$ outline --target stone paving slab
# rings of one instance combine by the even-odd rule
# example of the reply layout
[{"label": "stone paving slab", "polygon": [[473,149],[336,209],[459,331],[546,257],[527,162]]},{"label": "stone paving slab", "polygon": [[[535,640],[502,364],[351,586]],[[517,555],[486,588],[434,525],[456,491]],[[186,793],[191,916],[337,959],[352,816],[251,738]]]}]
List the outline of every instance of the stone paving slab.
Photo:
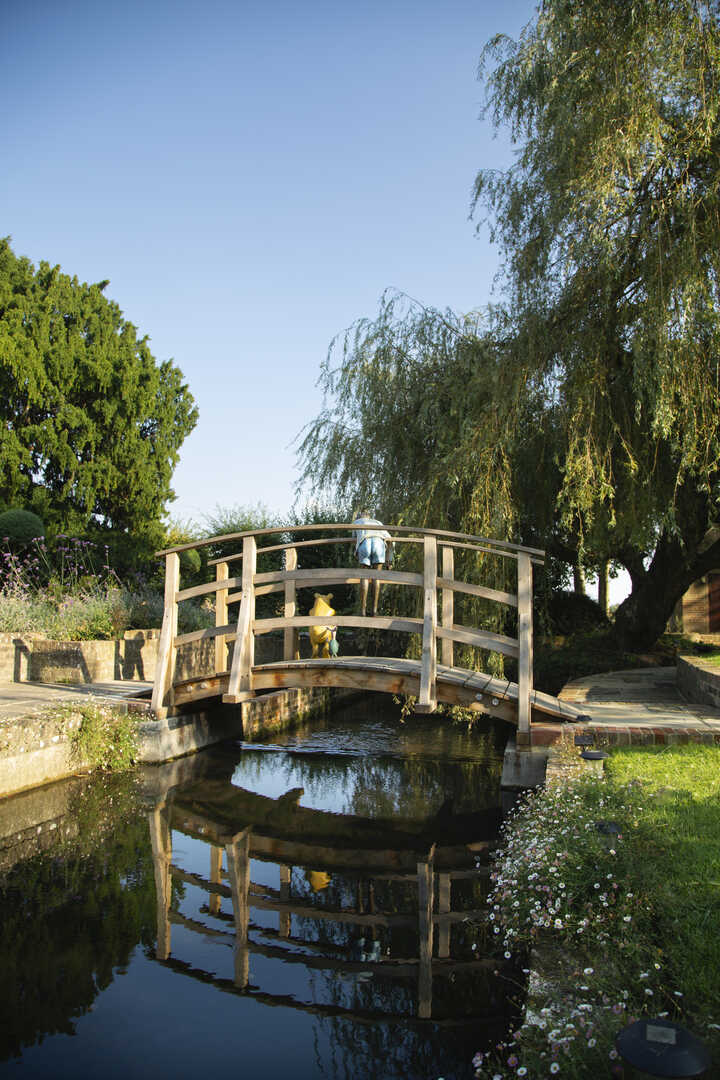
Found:
[{"label": "stone paving slab", "polygon": [[720,710],[685,700],[676,685],[676,667],[653,667],[593,675],[569,682],[558,695],[559,699],[581,706],[590,718],[582,727],[603,734],[609,742],[621,744],[686,742],[695,741],[720,744]]},{"label": "stone paving slab", "polygon": [[[107,682],[72,685],[63,684],[0,682],[0,721],[17,720],[29,715],[34,715],[52,706],[80,700],[86,700],[88,696],[97,697],[116,705],[127,704],[132,700],[152,690],[152,682],[112,680]],[[147,704],[149,710],[149,698]]]}]

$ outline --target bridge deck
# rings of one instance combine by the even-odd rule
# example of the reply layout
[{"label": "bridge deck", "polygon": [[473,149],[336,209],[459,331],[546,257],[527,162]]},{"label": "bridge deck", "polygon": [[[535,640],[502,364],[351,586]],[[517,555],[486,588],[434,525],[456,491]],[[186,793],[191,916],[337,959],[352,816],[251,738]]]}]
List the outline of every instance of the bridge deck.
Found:
[{"label": "bridge deck", "polygon": [[[331,686],[418,696],[421,676],[422,661],[404,658],[349,656],[330,659],[319,658],[282,661],[252,666],[253,689],[257,691],[296,687]],[[457,705],[493,715],[517,724],[518,687],[516,683],[480,672],[469,672],[465,669],[437,665],[437,699],[444,704]],[[174,705],[181,706],[222,696],[228,692],[229,672],[188,680],[176,684],[174,690]],[[578,708],[551,695],[532,690],[530,697],[533,718],[539,720],[551,717],[574,720],[582,713]]]}]

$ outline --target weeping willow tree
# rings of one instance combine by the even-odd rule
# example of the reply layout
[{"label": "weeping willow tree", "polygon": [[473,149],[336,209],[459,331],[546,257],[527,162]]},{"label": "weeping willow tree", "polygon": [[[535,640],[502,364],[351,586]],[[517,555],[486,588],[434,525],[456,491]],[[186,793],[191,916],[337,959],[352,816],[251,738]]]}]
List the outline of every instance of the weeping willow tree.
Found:
[{"label": "weeping willow tree", "polygon": [[632,592],[616,613],[616,631],[623,645],[646,646],[656,639],[680,596],[694,579],[720,563],[719,494],[720,408],[718,399],[720,224],[718,196],[720,37],[717,4],[691,0],[609,0],[603,4],[548,0],[517,42],[496,38],[485,51],[490,111],[496,124],[509,124],[520,150],[509,172],[478,174],[474,205],[490,210],[493,231],[505,254],[514,370],[518,378],[544,382],[552,421],[562,429],[561,478],[556,504],[562,524],[621,562],[631,574]]},{"label": "weeping willow tree", "polygon": [[[519,394],[503,347],[479,315],[459,316],[450,311],[424,308],[400,293],[384,293],[377,318],[361,320],[332,343],[319,377],[326,396],[322,412],[307,428],[300,450],[305,485],[317,492],[332,491],[345,505],[366,506],[386,521],[448,529],[522,542],[526,531],[534,537],[543,530],[523,522],[518,507],[524,470],[516,467],[523,454],[546,454],[548,446],[536,447],[531,436],[538,402],[531,386]],[[516,586],[515,565],[500,557],[456,551],[457,576],[512,591]],[[508,632],[512,629],[498,605],[468,597],[455,597],[460,621]],[[475,657],[470,649],[462,662],[500,673],[501,659],[496,655]],[[400,545],[403,569],[421,570],[422,551]],[[408,591],[394,598],[396,605],[409,603]],[[512,407],[497,407],[510,394],[515,394]],[[545,477],[555,480],[551,459]]]},{"label": "weeping willow tree", "polygon": [[[495,403],[505,378],[500,356],[491,339],[482,333],[479,316],[462,317],[417,305],[402,294],[386,292],[375,320],[362,319],[332,343],[319,377],[326,398],[320,415],[307,427],[299,452],[304,466],[302,481],[316,491],[334,491],[347,505],[367,505],[396,523],[433,524],[455,529],[492,528],[494,535],[505,536],[514,528],[513,502],[508,489],[511,473],[506,440],[499,437],[499,416]],[[494,479],[483,487],[479,473]]]},{"label": "weeping willow tree", "polygon": [[327,404],[302,443],[306,480],[331,485],[414,519],[581,553],[588,564],[616,561],[630,572],[632,592],[616,612],[615,631],[623,647],[647,648],[662,631],[677,601],[693,580],[720,564],[720,399],[718,395],[720,230],[719,195],[720,28],[718,4],[693,0],[546,0],[517,41],[496,37],[485,49],[481,66],[488,92],[487,114],[497,126],[508,125],[519,152],[507,172],[482,171],[475,182],[474,213],[485,216],[504,257],[504,303],[480,321],[424,309],[397,311],[397,301],[386,298],[375,322],[361,322],[335,344],[321,373]]}]

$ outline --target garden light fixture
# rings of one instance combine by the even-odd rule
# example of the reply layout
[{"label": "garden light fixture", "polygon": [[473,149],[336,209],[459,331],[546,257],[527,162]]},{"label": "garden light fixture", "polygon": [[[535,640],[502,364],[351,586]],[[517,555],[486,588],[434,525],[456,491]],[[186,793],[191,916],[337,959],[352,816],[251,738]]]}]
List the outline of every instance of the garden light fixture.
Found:
[{"label": "garden light fixture", "polygon": [[625,1028],[616,1036],[615,1045],[620,1057],[629,1064],[652,1077],[679,1078],[702,1077],[711,1064],[709,1052],[702,1042],[687,1029],[661,1018],[648,1018],[639,1020]]}]

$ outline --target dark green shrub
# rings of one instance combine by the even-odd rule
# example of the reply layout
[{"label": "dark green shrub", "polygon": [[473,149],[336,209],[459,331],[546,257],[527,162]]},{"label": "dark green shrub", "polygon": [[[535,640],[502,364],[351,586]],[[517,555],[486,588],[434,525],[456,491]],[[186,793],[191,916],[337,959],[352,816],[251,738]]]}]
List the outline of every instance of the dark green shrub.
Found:
[{"label": "dark green shrub", "polygon": [[202,566],[202,559],[200,553],[197,549],[189,549],[179,553],[179,557],[181,574],[192,577],[200,573]]},{"label": "dark green shrub", "polygon": [[0,540],[7,538],[11,547],[30,544],[33,539],[44,537],[45,533],[45,527],[42,520],[35,514],[29,511],[21,509],[9,509],[0,515]]},{"label": "dark green shrub", "polygon": [[568,635],[605,629],[609,628],[609,621],[596,601],[586,595],[562,590],[550,592],[546,603],[545,615],[549,624],[546,628],[546,632],[551,635],[555,634]]}]

